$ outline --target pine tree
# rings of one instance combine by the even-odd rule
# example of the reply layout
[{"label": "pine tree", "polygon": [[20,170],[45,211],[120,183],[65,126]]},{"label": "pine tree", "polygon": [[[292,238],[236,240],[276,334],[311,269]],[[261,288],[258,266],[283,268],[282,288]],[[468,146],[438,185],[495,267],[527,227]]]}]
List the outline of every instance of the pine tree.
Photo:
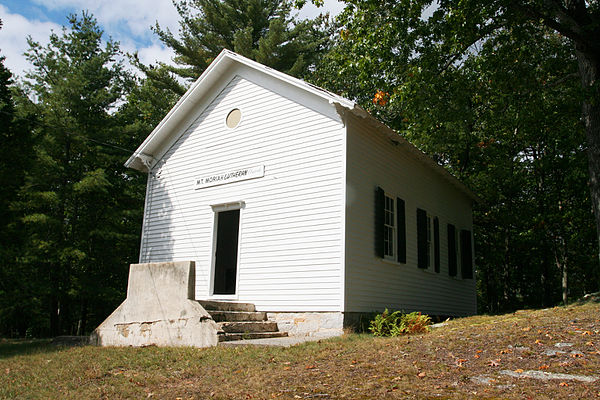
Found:
[{"label": "pine tree", "polygon": [[[232,50],[280,71],[299,77],[306,76],[329,45],[330,28],[327,16],[311,20],[298,21],[292,14],[292,7],[287,0],[194,0],[174,2],[181,17],[179,39],[168,29],[162,29],[157,23],[154,29],[163,43],[175,52],[175,66],[160,64],[156,67],[137,64],[151,79],[162,82],[163,86],[170,88],[181,96],[185,91],[185,85],[179,84],[176,78],[182,78],[188,82],[197,79],[223,48]],[[175,75],[164,74],[165,69]]]},{"label": "pine tree", "polygon": [[[25,174],[29,167],[32,154],[32,137],[30,131],[31,117],[20,114],[14,96],[16,91],[12,79],[12,74],[4,65],[4,57],[0,57],[0,189],[0,247],[0,335],[25,335],[29,322],[36,316],[32,306],[35,302],[35,298],[24,298],[20,301],[15,301],[29,284],[27,271],[21,271],[18,267],[18,256],[22,249],[24,234],[18,220],[18,215],[13,208],[20,187],[23,183]],[[2,23],[0,19],[0,28]]]},{"label": "pine tree", "polygon": [[101,30],[92,16],[85,13],[81,17],[69,16],[70,29],[63,28],[62,34],[52,33],[46,48],[29,39],[29,49],[25,54],[35,68],[27,75],[29,95],[36,100],[28,106],[40,119],[36,130],[35,161],[21,189],[20,211],[27,228],[28,239],[23,259],[25,267],[36,271],[40,284],[38,293],[47,311],[47,327],[40,327],[38,334],[83,333],[94,327],[87,323],[99,323],[121,299],[126,282],[127,264],[136,258],[143,193],[136,185],[138,180],[125,171],[123,165],[129,151],[121,148],[122,134],[116,111],[133,85],[133,80],[118,60],[120,53],[118,44],[110,40],[103,45]]}]

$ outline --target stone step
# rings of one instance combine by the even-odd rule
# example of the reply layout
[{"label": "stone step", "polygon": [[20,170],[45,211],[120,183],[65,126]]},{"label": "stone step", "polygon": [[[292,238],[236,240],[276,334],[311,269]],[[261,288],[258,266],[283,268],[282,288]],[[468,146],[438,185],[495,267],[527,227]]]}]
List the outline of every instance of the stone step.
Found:
[{"label": "stone step", "polygon": [[218,338],[219,342],[232,341],[254,339],[273,338],[282,337],[286,337],[288,336],[287,332],[255,332],[253,333],[219,333]]},{"label": "stone step", "polygon": [[211,300],[199,300],[198,302],[208,311],[241,311],[252,312],[256,311],[255,309],[255,305],[251,303],[242,303],[221,301]]},{"label": "stone step", "polygon": [[266,321],[267,317],[265,312],[253,312],[231,311],[208,311],[214,321],[219,322],[228,322],[251,321]]},{"label": "stone step", "polygon": [[266,332],[277,332],[278,330],[277,323],[270,321],[240,321],[236,322],[228,321],[226,322],[219,322],[218,324],[221,331],[228,333],[243,333]]}]

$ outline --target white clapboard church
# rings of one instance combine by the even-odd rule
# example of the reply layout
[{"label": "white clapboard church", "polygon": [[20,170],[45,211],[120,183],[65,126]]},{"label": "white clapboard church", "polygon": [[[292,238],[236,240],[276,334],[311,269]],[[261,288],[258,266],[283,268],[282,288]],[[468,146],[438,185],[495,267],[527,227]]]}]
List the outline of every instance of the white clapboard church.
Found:
[{"label": "white clapboard church", "polygon": [[[145,318],[133,303],[137,292],[152,297],[155,289],[168,286],[164,268],[183,268],[183,281],[174,283],[187,303],[201,305],[200,315],[222,335],[231,334],[223,320],[248,322],[261,319],[266,330],[291,335],[328,335],[341,333],[344,326],[355,322],[360,315],[387,308],[447,316],[462,316],[476,313],[476,292],[473,260],[472,205],[476,198],[468,188],[403,138],[349,100],[224,49],[125,164],[148,175],[139,264],[135,268],[152,267],[151,282],[137,279],[132,267],[127,300],[132,304],[127,312],[118,309],[97,331],[127,327],[127,335],[154,335],[154,343],[181,343],[159,341],[160,329],[140,324],[157,322],[161,315]],[[120,344],[106,334],[102,344]],[[154,309],[165,306],[161,300]]]}]

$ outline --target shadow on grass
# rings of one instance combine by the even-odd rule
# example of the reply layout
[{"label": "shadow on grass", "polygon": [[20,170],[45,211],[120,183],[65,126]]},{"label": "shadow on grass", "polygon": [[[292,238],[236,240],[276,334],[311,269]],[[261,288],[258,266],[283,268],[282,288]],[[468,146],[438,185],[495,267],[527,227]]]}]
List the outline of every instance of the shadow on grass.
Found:
[{"label": "shadow on grass", "polygon": [[44,353],[53,353],[65,349],[65,347],[53,344],[51,339],[0,339],[0,359],[4,359],[16,356]]}]

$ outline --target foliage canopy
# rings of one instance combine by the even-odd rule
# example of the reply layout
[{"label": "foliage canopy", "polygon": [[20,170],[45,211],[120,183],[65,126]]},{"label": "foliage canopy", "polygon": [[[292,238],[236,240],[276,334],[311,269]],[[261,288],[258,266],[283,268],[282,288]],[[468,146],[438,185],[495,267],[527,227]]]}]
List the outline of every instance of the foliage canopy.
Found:
[{"label": "foliage canopy", "polygon": [[[431,1],[372,1],[350,0],[339,18],[335,44],[319,65],[313,78],[315,83],[353,99],[410,140],[470,186],[483,200],[475,209],[476,244],[481,310],[498,312],[524,306],[550,305],[561,299],[597,290],[600,281],[594,225],[588,183],[586,150],[589,145],[588,127],[581,123],[581,104],[587,102],[580,78],[581,59],[573,50],[573,40],[532,19],[530,14],[501,1],[491,3],[443,1],[434,6]],[[532,2],[524,5],[532,9],[538,3]]]},{"label": "foliage canopy", "polygon": [[51,34],[47,47],[30,40],[26,56],[34,67],[24,85],[26,92],[20,99],[22,112],[35,117],[35,122],[31,129],[34,143],[24,178],[11,205],[18,217],[23,243],[17,255],[10,260],[17,270],[27,272],[23,277],[11,280],[24,293],[18,297],[31,299],[31,309],[23,310],[25,315],[38,317],[37,321],[28,321],[31,335],[86,333],[89,320],[95,325],[118,304],[126,279],[128,261],[135,258],[143,196],[143,181],[125,172],[122,162],[122,142],[127,141],[120,133],[118,108],[134,83],[131,76],[116,59],[120,54],[119,45],[111,40],[103,44],[101,31],[93,17],[85,13],[80,16],[69,16],[70,29]]}]

